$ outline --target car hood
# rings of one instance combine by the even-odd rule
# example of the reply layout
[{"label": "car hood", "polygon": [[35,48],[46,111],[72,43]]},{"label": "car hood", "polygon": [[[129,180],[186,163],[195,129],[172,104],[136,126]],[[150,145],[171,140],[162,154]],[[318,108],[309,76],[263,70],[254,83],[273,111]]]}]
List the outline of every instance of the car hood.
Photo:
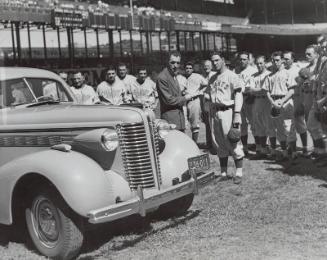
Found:
[{"label": "car hood", "polygon": [[0,131],[12,130],[45,129],[71,128],[98,127],[106,127],[111,125],[115,125],[119,123],[143,122],[145,115],[140,109],[129,107],[112,106],[100,105],[92,105],[56,104],[52,104],[50,105],[44,105],[35,107],[13,108],[4,109],[0,110]]}]

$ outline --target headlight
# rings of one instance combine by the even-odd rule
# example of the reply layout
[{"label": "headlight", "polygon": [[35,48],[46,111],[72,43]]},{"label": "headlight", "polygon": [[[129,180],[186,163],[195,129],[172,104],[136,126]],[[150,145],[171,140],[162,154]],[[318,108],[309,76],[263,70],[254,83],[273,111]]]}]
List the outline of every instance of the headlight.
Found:
[{"label": "headlight", "polygon": [[119,142],[117,133],[115,130],[107,129],[103,132],[103,133],[101,137],[102,144],[106,150],[111,151],[115,150],[118,146]]},{"label": "headlight", "polygon": [[164,139],[165,137],[169,132],[171,130],[176,128],[176,125],[172,124],[170,124],[165,120],[161,119],[157,119],[159,120],[156,120],[156,125],[158,132],[160,136],[160,137]]}]

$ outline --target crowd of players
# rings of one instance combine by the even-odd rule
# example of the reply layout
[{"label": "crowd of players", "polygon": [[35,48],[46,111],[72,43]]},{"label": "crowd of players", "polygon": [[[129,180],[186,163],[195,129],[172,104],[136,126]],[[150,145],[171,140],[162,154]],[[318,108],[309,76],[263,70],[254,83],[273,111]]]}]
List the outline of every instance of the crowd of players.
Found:
[{"label": "crowd of players", "polygon": [[[306,63],[295,62],[293,51],[277,51],[271,54],[270,59],[263,55],[259,55],[254,58],[251,54],[244,52],[238,53],[234,62],[226,66],[224,56],[218,53],[212,55],[202,63],[202,74],[194,72],[197,67],[191,62],[184,63],[184,71],[180,71],[176,77],[180,90],[181,95],[190,97],[184,105],[184,114],[192,133],[192,138],[197,144],[201,121],[205,123],[206,129],[206,147],[217,153],[217,134],[213,124],[212,104],[224,104],[224,110],[220,108],[216,111],[224,111],[232,107],[231,113],[220,114],[221,118],[216,119],[221,121],[220,128],[222,133],[226,121],[239,118],[242,148],[245,156],[249,156],[248,137],[249,128],[255,140],[255,152],[253,156],[259,159],[264,158],[273,159],[279,161],[296,160],[300,154],[324,164],[327,157],[326,141],[327,121],[327,38],[321,35],[316,44],[308,45],[305,51]],[[136,77],[128,74],[128,70],[125,64],[119,64],[117,68],[109,67],[106,71],[106,79],[95,88],[87,85],[83,74],[78,72],[73,75],[72,90],[80,104],[93,104],[103,102],[118,105],[125,103],[138,103],[145,109],[155,112],[158,107],[158,85],[148,75],[146,67],[139,67]],[[242,95],[241,109],[235,109],[236,103],[235,96],[240,88]],[[313,140],[313,149],[309,154],[308,145],[308,132]],[[297,133],[302,143],[301,152],[297,148]],[[218,157],[221,159],[233,154],[220,155],[218,146]],[[67,80],[67,73],[60,73],[61,77]],[[221,67],[221,60],[228,71]],[[276,149],[278,141],[281,149]],[[233,78],[237,75],[237,83]],[[160,112],[155,115],[160,118]],[[226,163],[221,161],[221,166]],[[234,158],[235,162],[240,159]]]}]

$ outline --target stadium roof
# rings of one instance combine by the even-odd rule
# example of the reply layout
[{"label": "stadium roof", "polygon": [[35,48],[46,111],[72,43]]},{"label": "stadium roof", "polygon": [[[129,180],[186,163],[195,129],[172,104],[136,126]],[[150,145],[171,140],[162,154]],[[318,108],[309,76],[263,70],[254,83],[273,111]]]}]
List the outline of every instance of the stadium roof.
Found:
[{"label": "stadium roof", "polygon": [[246,24],[222,25],[222,32],[228,33],[243,34],[255,34],[276,35],[288,35],[286,36],[295,35],[315,35],[322,34],[326,33],[327,29],[327,23],[318,23],[314,24]]}]

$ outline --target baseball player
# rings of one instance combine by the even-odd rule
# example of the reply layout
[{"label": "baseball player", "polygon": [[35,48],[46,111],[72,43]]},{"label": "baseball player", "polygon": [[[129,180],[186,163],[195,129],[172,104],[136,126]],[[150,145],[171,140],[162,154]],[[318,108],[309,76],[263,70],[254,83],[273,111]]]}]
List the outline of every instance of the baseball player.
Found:
[{"label": "baseball player", "polygon": [[[187,81],[186,77],[185,77],[179,72],[177,76],[176,77],[178,83],[181,91],[183,96],[185,93],[187,85]],[[190,127],[189,126],[188,120],[187,109],[186,105],[187,104],[183,105],[183,111],[184,117],[186,128]]]},{"label": "baseball player", "polygon": [[218,52],[214,52],[211,56],[211,60],[215,69],[218,72],[210,79],[210,114],[211,122],[210,126],[212,133],[213,144],[217,149],[217,153],[219,158],[221,171],[221,180],[226,180],[229,178],[227,174],[228,157],[232,156],[234,160],[236,168],[236,173],[234,177],[234,184],[240,184],[242,180],[242,170],[244,153],[241,142],[232,142],[228,137],[228,133],[232,127],[240,127],[241,122],[241,111],[243,100],[242,89],[243,91],[242,84],[239,77],[233,72],[226,67],[224,55]]},{"label": "baseball player", "polygon": [[97,94],[92,87],[86,84],[85,79],[81,72],[78,72],[73,75],[73,85],[71,89],[75,96],[77,100],[78,104],[91,105],[100,102],[99,98]]},{"label": "baseball player", "polygon": [[316,75],[315,81],[313,89],[313,103],[311,109],[309,113],[307,125],[308,125],[308,129],[312,137],[314,146],[314,151],[312,155],[312,159],[319,160],[326,158],[326,146],[325,139],[326,135],[324,130],[325,126],[321,121],[319,117],[320,112],[321,114],[325,110],[327,87],[327,63],[325,47],[324,43],[320,41],[320,56],[318,59],[315,71]]},{"label": "baseball player", "polygon": [[[294,86],[289,86],[289,88],[293,88],[294,93],[292,97],[294,106],[294,111],[297,111],[298,109],[299,104],[298,95],[300,93],[296,79],[299,75],[299,72],[300,68],[294,64],[294,53],[290,51],[286,51],[283,53],[284,67],[288,72],[290,77],[289,82],[293,82]],[[307,128],[305,122],[304,115],[296,114],[294,113],[293,123],[296,131],[300,136],[300,137],[302,144],[302,149],[303,153],[307,154]],[[295,159],[297,155],[296,154],[296,141],[297,140],[293,141],[289,144],[291,150],[290,150],[292,154],[292,158]]]},{"label": "baseball player", "polygon": [[[132,97],[132,102],[137,102],[143,104],[144,109],[147,109],[153,112],[154,109],[156,105],[156,84],[148,77],[146,67],[142,67],[138,69],[138,73],[137,77],[135,81],[131,83],[131,87],[130,89]],[[151,113],[151,116],[155,117],[153,113]]]},{"label": "baseball player", "polygon": [[[205,125],[206,133],[206,144],[208,149],[213,150],[212,147],[211,133],[209,121],[209,112],[210,114],[209,102],[206,102],[206,100],[203,95],[200,98],[201,104],[202,118]],[[212,64],[210,60],[205,60],[203,63],[203,69],[204,73],[203,75],[205,79],[209,82],[209,81],[212,77],[212,76],[216,74],[216,72],[212,71]]]},{"label": "baseball player", "polygon": [[245,155],[248,155],[248,124],[250,124],[251,130],[256,140],[256,143],[258,143],[258,139],[255,132],[253,121],[252,112],[253,108],[254,96],[249,93],[245,87],[248,86],[250,77],[258,71],[256,69],[249,65],[249,54],[246,52],[241,52],[238,57],[239,58],[238,67],[235,68],[235,73],[238,74],[245,90],[243,94],[244,100],[241,114],[242,118],[241,132],[242,136],[241,138]]},{"label": "baseball player", "polygon": [[[318,58],[318,45],[310,45],[305,49],[305,54],[306,58],[309,63],[306,67],[301,69],[297,78],[298,87],[296,88],[294,93],[295,119],[295,125],[296,129],[300,128],[303,132],[307,128],[311,134],[311,132],[307,125],[309,113],[311,109],[313,102],[313,98],[314,76],[314,72],[317,64]],[[307,149],[303,148],[303,155],[308,158],[309,155]],[[313,137],[313,141],[315,154],[317,151],[318,147],[316,147],[316,143]]]},{"label": "baseball player", "polygon": [[264,56],[260,55],[261,56],[256,57],[255,62],[258,72],[252,75],[249,82],[249,88],[248,92],[255,96],[255,99],[253,107],[253,122],[256,133],[257,138],[256,149],[256,154],[258,159],[265,157],[268,153],[267,140],[267,136],[272,136],[272,134],[269,134],[271,123],[270,113],[271,107],[266,95],[265,91],[262,89],[265,78],[271,73],[266,68],[265,64],[266,60]]},{"label": "baseball player", "polygon": [[128,72],[127,67],[125,63],[119,63],[117,68],[118,75],[117,75],[118,77],[123,83],[125,87],[126,93],[125,101],[128,102],[132,101],[131,100],[131,86],[136,79],[134,76],[127,73]]},{"label": "baseball player", "polygon": [[[201,107],[200,100],[199,96],[197,96],[191,100],[187,102],[187,112],[188,118],[190,125],[192,134],[192,138],[197,144],[199,132],[201,117]],[[185,94],[191,94],[191,95],[200,90],[204,89],[207,85],[208,83],[206,79],[201,75],[197,73],[194,73],[193,64],[190,62],[188,62],[185,67],[185,75],[187,82],[185,92]]]},{"label": "baseball player", "polygon": [[[289,72],[284,68],[282,59],[283,55],[282,52],[278,51],[272,54],[273,72],[266,77],[263,88],[266,91],[267,97],[272,108],[281,111],[280,116],[272,118],[272,126],[274,131],[276,131],[277,138],[281,146],[282,150],[282,156],[280,159],[283,161],[288,159],[287,144],[296,141],[296,135],[293,118],[294,118],[294,111],[293,102],[291,98],[294,93],[294,89],[293,88],[296,84],[295,79],[291,78]],[[272,154],[275,155],[276,153],[276,144],[271,141],[274,140],[270,138],[271,142]],[[272,138],[276,137],[273,134]]]},{"label": "baseball player", "polygon": [[97,93],[101,101],[104,101],[111,104],[115,105],[119,105],[123,103],[124,103],[126,95],[126,90],[124,85],[122,81],[117,78],[115,68],[111,65],[107,70],[106,76],[106,80],[100,83],[97,87]]}]

